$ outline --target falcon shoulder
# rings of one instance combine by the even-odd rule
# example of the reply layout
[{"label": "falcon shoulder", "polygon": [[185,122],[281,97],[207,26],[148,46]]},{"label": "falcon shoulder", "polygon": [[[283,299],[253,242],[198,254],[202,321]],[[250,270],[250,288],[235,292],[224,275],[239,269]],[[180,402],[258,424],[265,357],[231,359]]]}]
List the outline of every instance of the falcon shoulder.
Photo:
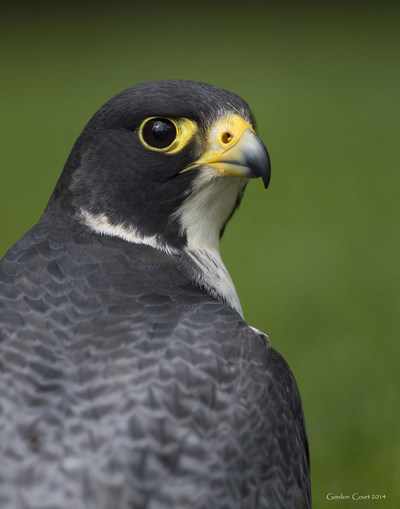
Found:
[{"label": "falcon shoulder", "polygon": [[119,239],[97,236],[71,224],[69,237],[61,237],[53,226],[42,222],[9,251],[1,263],[0,278],[2,299],[0,309],[2,360],[0,382],[2,397],[2,444],[0,484],[9,487],[2,491],[3,508],[22,507],[26,499],[32,508],[43,507],[43,498],[51,494],[54,507],[156,507],[285,507],[296,499],[304,502],[292,507],[307,507],[307,444],[299,396],[291,373],[283,359],[256,334],[234,310],[211,298],[182,274],[179,257],[172,257],[150,247],[130,245]]}]

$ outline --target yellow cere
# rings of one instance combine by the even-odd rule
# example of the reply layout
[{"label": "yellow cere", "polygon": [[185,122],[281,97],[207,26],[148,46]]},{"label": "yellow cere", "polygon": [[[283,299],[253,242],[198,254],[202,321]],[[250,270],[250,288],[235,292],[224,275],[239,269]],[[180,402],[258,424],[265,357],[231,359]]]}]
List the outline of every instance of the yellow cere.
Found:
[{"label": "yellow cere", "polygon": [[[191,139],[194,135],[198,129],[197,124],[193,121],[189,119],[185,118],[157,117],[149,117],[144,120],[139,128],[139,137],[142,143],[148,148],[154,151],[163,152],[169,154],[173,154],[179,152]],[[142,133],[142,129],[144,125],[153,118],[164,118],[168,120],[173,123],[176,129],[176,138],[168,147],[164,148],[159,148],[153,147],[148,145],[143,138]]]},{"label": "yellow cere", "polygon": [[254,132],[253,127],[241,117],[236,114],[231,114],[216,121],[211,127],[209,134],[208,155],[213,151],[217,151],[219,155],[225,151],[220,148],[227,150],[236,144],[240,139],[243,133],[247,128]]},{"label": "yellow cere", "polygon": [[232,114],[221,118],[212,124],[208,132],[207,149],[199,159],[187,167],[182,172],[201,166],[211,166],[217,170],[222,175],[226,175],[245,176],[242,169],[237,165],[229,163],[229,159],[236,159],[240,152],[240,141],[244,133],[249,130],[255,132],[252,126],[237,114]]}]

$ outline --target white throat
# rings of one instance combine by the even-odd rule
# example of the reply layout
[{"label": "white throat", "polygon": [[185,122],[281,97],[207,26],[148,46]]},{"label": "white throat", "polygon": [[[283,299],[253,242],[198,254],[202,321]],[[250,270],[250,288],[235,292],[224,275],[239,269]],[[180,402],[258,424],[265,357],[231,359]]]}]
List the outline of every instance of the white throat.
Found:
[{"label": "white throat", "polygon": [[234,177],[221,176],[218,170],[212,167],[202,168],[201,173],[195,181],[191,196],[185,200],[175,214],[181,225],[182,229],[186,233],[187,243],[186,253],[197,266],[199,270],[197,277],[198,283],[205,287],[213,295],[222,299],[242,316],[243,314],[238,296],[231,278],[220,256],[219,249],[220,232],[234,209],[238,199],[246,185],[247,179]]}]

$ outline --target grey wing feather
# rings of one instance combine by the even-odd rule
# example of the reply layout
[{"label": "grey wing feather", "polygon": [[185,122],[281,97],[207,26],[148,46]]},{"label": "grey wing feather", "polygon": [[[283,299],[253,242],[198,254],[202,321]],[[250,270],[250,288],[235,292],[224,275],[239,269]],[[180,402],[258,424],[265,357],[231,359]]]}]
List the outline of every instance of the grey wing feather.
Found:
[{"label": "grey wing feather", "polygon": [[0,507],[7,509],[73,509],[256,508],[310,507],[308,451],[300,400],[294,380],[283,359],[243,322],[237,313],[210,297],[188,281],[179,268],[179,259],[143,246],[128,246],[118,239],[102,238],[77,230],[66,240],[38,225],[10,251],[0,265],[0,392]]}]

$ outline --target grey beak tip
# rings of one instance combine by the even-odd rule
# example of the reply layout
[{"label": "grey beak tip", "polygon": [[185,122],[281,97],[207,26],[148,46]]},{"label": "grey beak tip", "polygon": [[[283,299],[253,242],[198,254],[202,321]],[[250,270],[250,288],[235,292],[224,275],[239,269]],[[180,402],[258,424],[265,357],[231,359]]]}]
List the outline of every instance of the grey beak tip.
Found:
[{"label": "grey beak tip", "polygon": [[267,171],[265,171],[262,175],[262,177],[265,189],[267,189],[269,185],[271,176],[271,165],[269,155],[267,151],[267,157],[268,161],[267,166]]},{"label": "grey beak tip", "polygon": [[246,153],[248,163],[255,176],[261,176],[263,181],[264,187],[267,188],[269,184],[270,180],[271,172],[271,165],[269,155],[267,150],[264,144],[258,136],[251,132],[252,143],[247,154]]}]

